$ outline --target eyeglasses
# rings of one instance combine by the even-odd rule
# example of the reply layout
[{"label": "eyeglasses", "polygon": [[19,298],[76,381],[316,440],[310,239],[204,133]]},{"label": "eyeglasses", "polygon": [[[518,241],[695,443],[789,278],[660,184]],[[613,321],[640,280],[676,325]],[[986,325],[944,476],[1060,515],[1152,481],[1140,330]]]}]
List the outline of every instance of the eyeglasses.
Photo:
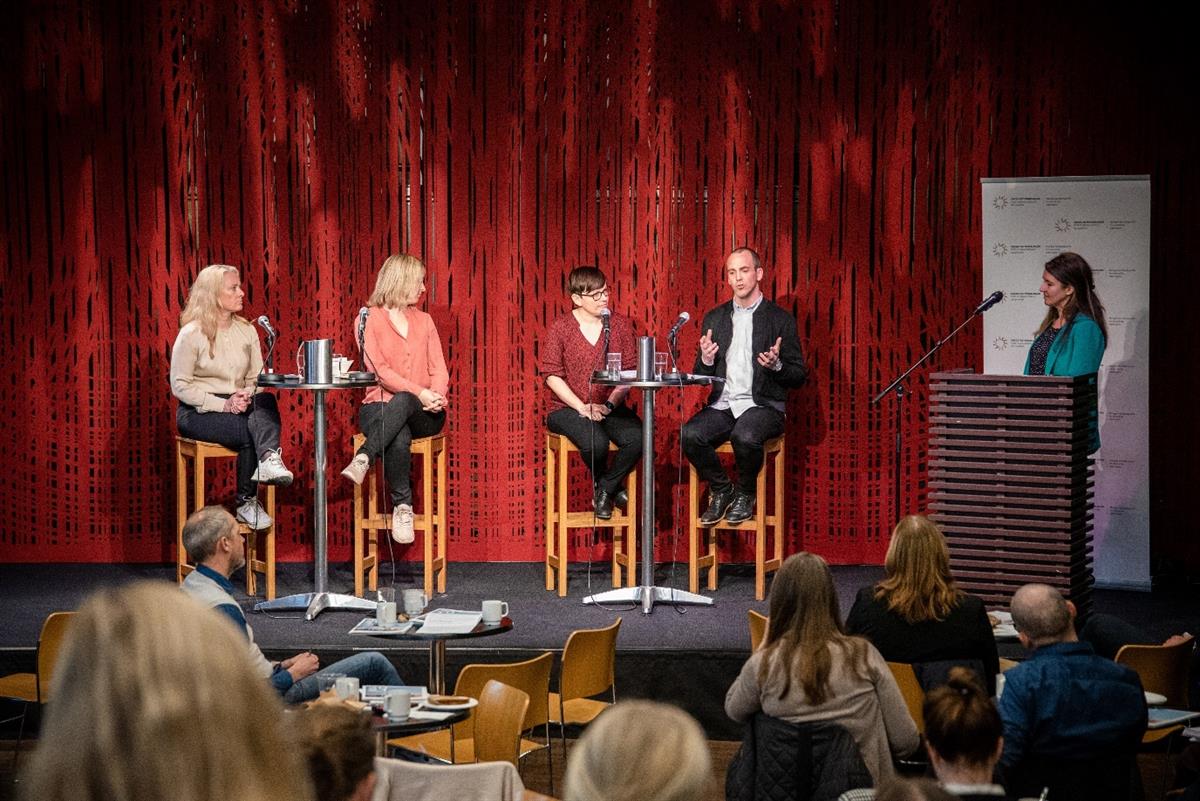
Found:
[{"label": "eyeglasses", "polygon": [[604,298],[609,297],[611,290],[606,286],[589,293],[579,293],[581,297],[597,302]]}]

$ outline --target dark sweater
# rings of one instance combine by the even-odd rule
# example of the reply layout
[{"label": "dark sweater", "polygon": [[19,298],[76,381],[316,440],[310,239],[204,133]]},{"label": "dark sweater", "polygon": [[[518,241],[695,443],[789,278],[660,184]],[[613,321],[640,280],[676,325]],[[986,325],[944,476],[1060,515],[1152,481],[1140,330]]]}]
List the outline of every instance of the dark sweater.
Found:
[{"label": "dark sweater", "polygon": [[859,591],[846,623],[848,633],[862,636],[871,641],[887,661],[914,664],[976,660],[981,662],[985,673],[983,677],[990,691],[994,692],[995,675],[999,672],[998,654],[993,632],[981,598],[963,594],[962,602],[941,621],[931,620],[909,625],[899,614],[888,609],[886,600],[874,598],[875,586],[868,586]]}]

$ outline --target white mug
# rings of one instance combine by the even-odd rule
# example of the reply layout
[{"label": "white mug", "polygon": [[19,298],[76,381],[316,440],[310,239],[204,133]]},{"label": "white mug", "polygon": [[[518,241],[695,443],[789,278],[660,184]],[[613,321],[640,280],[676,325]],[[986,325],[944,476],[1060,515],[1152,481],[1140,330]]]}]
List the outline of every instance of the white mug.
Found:
[{"label": "white mug", "polygon": [[507,602],[496,600],[486,600],[482,602],[482,620],[484,623],[495,624],[500,622],[502,618],[509,614],[509,606]]},{"label": "white mug", "polygon": [[359,695],[360,685],[360,681],[358,677],[348,676],[342,676],[336,680],[334,687],[336,693],[341,700],[357,700]]},{"label": "white mug", "polygon": [[420,590],[414,589],[408,589],[403,591],[402,596],[404,613],[410,616],[419,615],[424,609],[428,601],[424,593]]},{"label": "white mug", "polygon": [[376,619],[378,624],[382,626],[389,626],[397,623],[397,604],[393,601],[381,601],[377,603],[376,612]]},{"label": "white mug", "polygon": [[407,719],[410,715],[411,703],[411,696],[409,691],[401,690],[394,690],[388,692],[385,697],[385,711],[388,718],[394,721],[402,721]]}]

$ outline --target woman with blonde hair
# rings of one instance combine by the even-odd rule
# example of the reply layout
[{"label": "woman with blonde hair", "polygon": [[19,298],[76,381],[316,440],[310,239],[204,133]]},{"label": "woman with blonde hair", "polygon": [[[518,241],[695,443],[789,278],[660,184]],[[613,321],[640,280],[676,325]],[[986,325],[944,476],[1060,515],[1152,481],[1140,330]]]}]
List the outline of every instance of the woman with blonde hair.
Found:
[{"label": "woman with blonde hair", "polygon": [[565,801],[697,801],[703,797],[712,780],[711,758],[703,732],[692,717],[677,707],[650,701],[629,701],[616,704],[590,725],[570,754],[565,777]]},{"label": "woman with blonde hair", "polygon": [[358,485],[364,480],[372,462],[382,456],[393,508],[392,537],[399,543],[410,543],[414,540],[410,449],[412,440],[435,435],[445,427],[449,376],[440,339],[432,317],[415,307],[425,291],[426,266],[412,254],[390,255],[380,268],[373,293],[366,303],[369,309],[363,336],[363,359],[366,368],[377,375],[379,384],[366,392],[359,414],[359,426],[367,439],[341,474]]},{"label": "woman with blonde hair", "polygon": [[238,270],[233,266],[214,264],[201,270],[192,286],[180,320],[181,328],[171,351],[170,386],[178,401],[177,424],[179,433],[188,438],[217,443],[237,452],[237,519],[255,529],[266,529],[273,522],[257,500],[257,483],[281,485],[291,484],[294,476],[283,463],[280,450],[281,420],[274,396],[257,390],[257,379],[263,364],[257,330],[241,314],[244,297]]},{"label": "woman with blonde hair", "polygon": [[847,620],[847,630],[870,640],[887,661],[913,664],[923,685],[929,688],[941,683],[950,667],[957,664],[969,667],[984,676],[989,688],[993,687],[999,665],[995,638],[982,599],[959,591],[950,572],[948,549],[940,528],[925,516],[915,515],[903,518],[895,527],[885,559],[885,578],[876,585],[860,589]]},{"label": "woman with blonde hair", "polygon": [[30,801],[108,801],[241,799],[245,801],[303,801],[312,797],[305,772],[283,734],[282,705],[268,684],[256,678],[244,643],[229,623],[166,583],[145,581],[97,592],[85,602],[73,618],[53,680],[53,690],[37,748],[22,783],[24,797]]},{"label": "woman with blonde hair", "polygon": [[919,735],[886,662],[868,641],[844,633],[831,573],[824,559],[814,554],[802,552],[787,558],[776,575],[770,592],[768,629],[762,647],[752,654],[726,695],[725,710],[734,721],[747,722],[758,712],[793,723],[816,722],[843,726],[855,740],[863,761],[877,783],[894,775],[891,754],[906,755],[918,748]]}]

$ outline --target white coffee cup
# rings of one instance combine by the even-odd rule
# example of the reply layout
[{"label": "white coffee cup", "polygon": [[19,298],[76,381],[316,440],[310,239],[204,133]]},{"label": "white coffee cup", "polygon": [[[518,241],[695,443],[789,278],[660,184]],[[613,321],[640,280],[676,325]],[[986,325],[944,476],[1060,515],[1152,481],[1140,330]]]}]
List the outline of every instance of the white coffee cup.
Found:
[{"label": "white coffee cup", "polygon": [[343,700],[358,700],[360,688],[360,682],[359,678],[351,676],[344,676],[337,679],[334,686],[335,691],[339,698]]},{"label": "white coffee cup", "polygon": [[490,624],[496,624],[500,622],[502,618],[509,614],[509,606],[507,602],[496,600],[486,600],[482,602],[482,622]]},{"label": "white coffee cup", "polygon": [[349,357],[342,356],[334,354],[332,361],[334,373],[335,377],[343,377],[348,373],[353,362]]},{"label": "white coffee cup", "polygon": [[405,614],[410,616],[417,615],[422,613],[428,601],[427,597],[421,590],[415,589],[407,589],[402,592],[403,607]]},{"label": "white coffee cup", "polygon": [[409,717],[411,708],[411,695],[409,691],[403,690],[392,690],[387,693],[385,697],[385,711],[389,719],[396,721],[401,721],[405,720]]},{"label": "white coffee cup", "polygon": [[377,603],[376,612],[376,619],[378,624],[382,626],[389,626],[397,623],[397,604],[393,601],[381,601]]}]

